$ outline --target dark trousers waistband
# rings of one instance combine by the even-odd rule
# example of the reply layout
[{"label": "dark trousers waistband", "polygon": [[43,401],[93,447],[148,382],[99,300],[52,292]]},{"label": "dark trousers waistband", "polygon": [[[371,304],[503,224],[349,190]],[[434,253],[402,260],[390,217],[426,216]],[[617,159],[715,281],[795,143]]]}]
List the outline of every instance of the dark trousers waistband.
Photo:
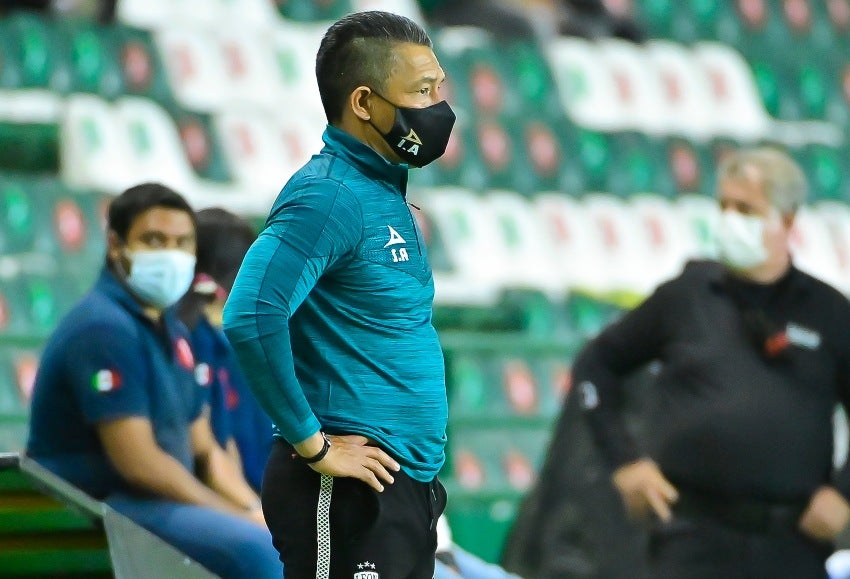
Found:
[{"label": "dark trousers waistband", "polygon": [[806,501],[766,501],[754,499],[731,498],[705,494],[679,489],[679,499],[673,508],[675,514],[708,518],[745,532],[767,533],[776,530],[785,530],[796,527],[807,505]]}]

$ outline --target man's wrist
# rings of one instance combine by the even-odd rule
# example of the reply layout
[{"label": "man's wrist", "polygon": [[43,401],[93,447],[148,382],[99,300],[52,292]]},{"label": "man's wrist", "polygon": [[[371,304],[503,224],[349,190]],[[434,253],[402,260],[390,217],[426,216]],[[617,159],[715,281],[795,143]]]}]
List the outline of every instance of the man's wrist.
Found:
[{"label": "man's wrist", "polygon": [[321,461],[329,452],[331,444],[329,437],[323,432],[321,432],[322,440],[322,448],[315,454],[306,456],[299,454],[300,459],[307,464],[312,464]]}]

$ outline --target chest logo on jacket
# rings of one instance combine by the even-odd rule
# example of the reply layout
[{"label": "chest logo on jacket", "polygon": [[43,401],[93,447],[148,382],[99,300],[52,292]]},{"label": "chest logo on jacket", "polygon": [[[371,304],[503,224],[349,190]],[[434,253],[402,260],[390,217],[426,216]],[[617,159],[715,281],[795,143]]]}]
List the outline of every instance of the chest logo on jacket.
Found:
[{"label": "chest logo on jacket", "polygon": [[[394,245],[401,245],[406,244],[406,240],[391,226],[387,225],[390,237],[388,241],[384,246],[384,249]],[[409,256],[406,248],[402,247],[397,249],[392,247],[391,252],[394,263],[409,261]]]}]

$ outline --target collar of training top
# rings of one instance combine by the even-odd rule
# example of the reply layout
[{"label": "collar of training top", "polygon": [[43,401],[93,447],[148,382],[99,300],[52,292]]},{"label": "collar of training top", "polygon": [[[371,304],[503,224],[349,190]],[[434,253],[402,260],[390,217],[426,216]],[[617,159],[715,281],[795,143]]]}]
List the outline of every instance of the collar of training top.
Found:
[{"label": "collar of training top", "polygon": [[775,287],[784,286],[784,291],[793,292],[807,292],[811,287],[808,277],[804,274],[792,264],[789,267],[788,271],[778,280],[769,284],[760,284],[757,282],[751,282],[743,278],[738,277],[732,278],[732,275],[726,267],[718,263],[716,267],[709,272],[709,286],[714,291],[722,293],[726,292],[728,293],[730,280],[734,284],[744,287],[750,285],[754,287]]},{"label": "collar of training top", "polygon": [[324,151],[341,158],[357,169],[366,176],[377,181],[382,181],[386,182],[403,195],[406,195],[409,165],[405,164],[398,164],[390,162],[370,147],[347,133],[328,124],[322,138],[326,146]]}]

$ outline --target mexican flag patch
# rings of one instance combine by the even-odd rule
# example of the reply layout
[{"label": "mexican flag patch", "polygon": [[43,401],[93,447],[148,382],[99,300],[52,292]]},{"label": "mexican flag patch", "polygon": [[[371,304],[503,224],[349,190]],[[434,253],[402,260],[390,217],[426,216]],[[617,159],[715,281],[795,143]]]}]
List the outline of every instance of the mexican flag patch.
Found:
[{"label": "mexican flag patch", "polygon": [[104,393],[113,391],[119,389],[121,385],[121,378],[119,374],[112,370],[104,369],[97,372],[92,379],[92,386],[95,391]]}]

